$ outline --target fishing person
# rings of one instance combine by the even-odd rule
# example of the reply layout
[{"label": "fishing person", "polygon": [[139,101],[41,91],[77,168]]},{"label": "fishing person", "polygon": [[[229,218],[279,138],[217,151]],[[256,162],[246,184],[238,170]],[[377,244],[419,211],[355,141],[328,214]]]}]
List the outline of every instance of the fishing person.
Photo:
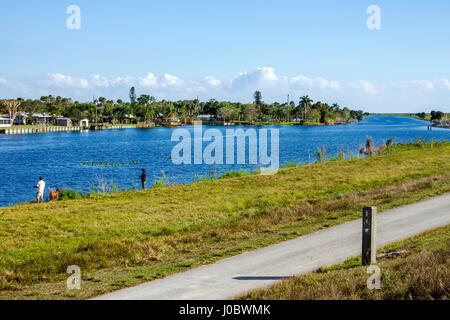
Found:
[{"label": "fishing person", "polygon": [[38,189],[36,196],[37,203],[39,204],[41,200],[43,203],[44,201],[43,197],[46,183],[45,182],[42,177],[38,178],[40,179],[36,186],[33,187],[36,189]]},{"label": "fishing person", "polygon": [[142,185],[142,189],[144,190],[146,189],[145,186],[147,179],[147,174],[145,169],[142,169],[142,173],[140,177]]}]

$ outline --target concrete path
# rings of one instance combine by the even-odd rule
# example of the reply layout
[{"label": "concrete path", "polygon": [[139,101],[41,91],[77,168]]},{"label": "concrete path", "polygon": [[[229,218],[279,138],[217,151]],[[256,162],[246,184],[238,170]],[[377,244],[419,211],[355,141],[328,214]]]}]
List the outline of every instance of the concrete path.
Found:
[{"label": "concrete path", "polygon": [[[342,262],[347,259],[361,254],[362,230],[362,219],[311,234],[292,240],[220,261],[214,264],[197,268],[181,273],[102,296],[96,299],[109,300],[202,300],[231,299],[250,290],[269,286],[285,277],[303,274],[316,270],[322,266],[328,266]],[[382,246],[420,233],[450,224],[450,194],[445,195],[381,213],[378,217],[378,245]]]}]

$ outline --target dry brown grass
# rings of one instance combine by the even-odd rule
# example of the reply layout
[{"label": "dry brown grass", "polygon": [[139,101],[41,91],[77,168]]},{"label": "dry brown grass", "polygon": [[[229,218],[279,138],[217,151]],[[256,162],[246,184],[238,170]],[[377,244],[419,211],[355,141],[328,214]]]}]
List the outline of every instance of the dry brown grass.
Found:
[{"label": "dry brown grass", "polygon": [[401,248],[406,249],[403,254],[378,261],[378,265],[381,270],[381,290],[369,290],[366,283],[369,276],[366,267],[362,267],[360,259],[352,259],[343,264],[327,268],[323,268],[314,273],[286,280],[266,290],[257,290],[246,295],[243,299],[272,300],[377,300],[448,300],[450,296],[450,226],[445,228],[393,244],[381,251],[389,252]]}]

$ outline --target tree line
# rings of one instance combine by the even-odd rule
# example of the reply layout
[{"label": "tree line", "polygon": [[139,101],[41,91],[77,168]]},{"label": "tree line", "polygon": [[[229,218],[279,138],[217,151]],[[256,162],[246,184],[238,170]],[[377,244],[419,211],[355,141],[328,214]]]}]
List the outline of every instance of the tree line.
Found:
[{"label": "tree line", "polygon": [[[55,118],[60,116],[70,118],[75,122],[86,118],[95,123],[106,122],[114,124],[120,123],[149,122],[164,118],[176,118],[185,123],[192,121],[199,115],[210,115],[212,119],[224,121],[245,122],[298,122],[306,124],[332,124],[344,122],[354,119],[361,120],[366,113],[360,110],[352,110],[347,107],[342,107],[335,103],[331,105],[319,101],[315,102],[307,95],[299,98],[298,102],[292,101],[284,103],[275,102],[271,104],[264,103],[261,91],[256,91],[253,96],[253,103],[246,104],[238,102],[219,101],[214,99],[204,102],[197,99],[176,101],[158,100],[153,96],[147,94],[137,95],[134,86],[129,91],[129,101],[119,99],[115,101],[103,97],[95,98],[90,102],[81,102],[59,96],[55,97],[51,95],[43,96],[39,99],[30,99],[4,100],[0,105],[0,111],[9,113],[11,119],[19,112],[24,112],[27,116],[27,123],[33,124],[33,115],[40,113],[46,113]],[[15,101],[16,114],[10,112],[7,101]]]},{"label": "tree line", "polygon": [[[445,115],[444,112],[440,111],[436,111],[432,110],[430,114],[430,120],[433,122],[437,122],[443,119],[444,119]],[[427,118],[427,114],[424,112],[420,112],[422,113],[417,113],[416,116],[422,119],[426,119]]]}]

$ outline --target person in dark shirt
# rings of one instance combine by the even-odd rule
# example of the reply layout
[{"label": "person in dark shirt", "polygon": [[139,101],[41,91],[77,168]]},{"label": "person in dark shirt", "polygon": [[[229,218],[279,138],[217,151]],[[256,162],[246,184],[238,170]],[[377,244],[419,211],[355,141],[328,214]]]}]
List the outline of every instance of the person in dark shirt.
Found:
[{"label": "person in dark shirt", "polygon": [[145,169],[142,169],[142,175],[140,177],[142,185],[142,189],[146,190],[144,189],[146,189],[145,186],[147,180],[147,176],[146,171]]}]

